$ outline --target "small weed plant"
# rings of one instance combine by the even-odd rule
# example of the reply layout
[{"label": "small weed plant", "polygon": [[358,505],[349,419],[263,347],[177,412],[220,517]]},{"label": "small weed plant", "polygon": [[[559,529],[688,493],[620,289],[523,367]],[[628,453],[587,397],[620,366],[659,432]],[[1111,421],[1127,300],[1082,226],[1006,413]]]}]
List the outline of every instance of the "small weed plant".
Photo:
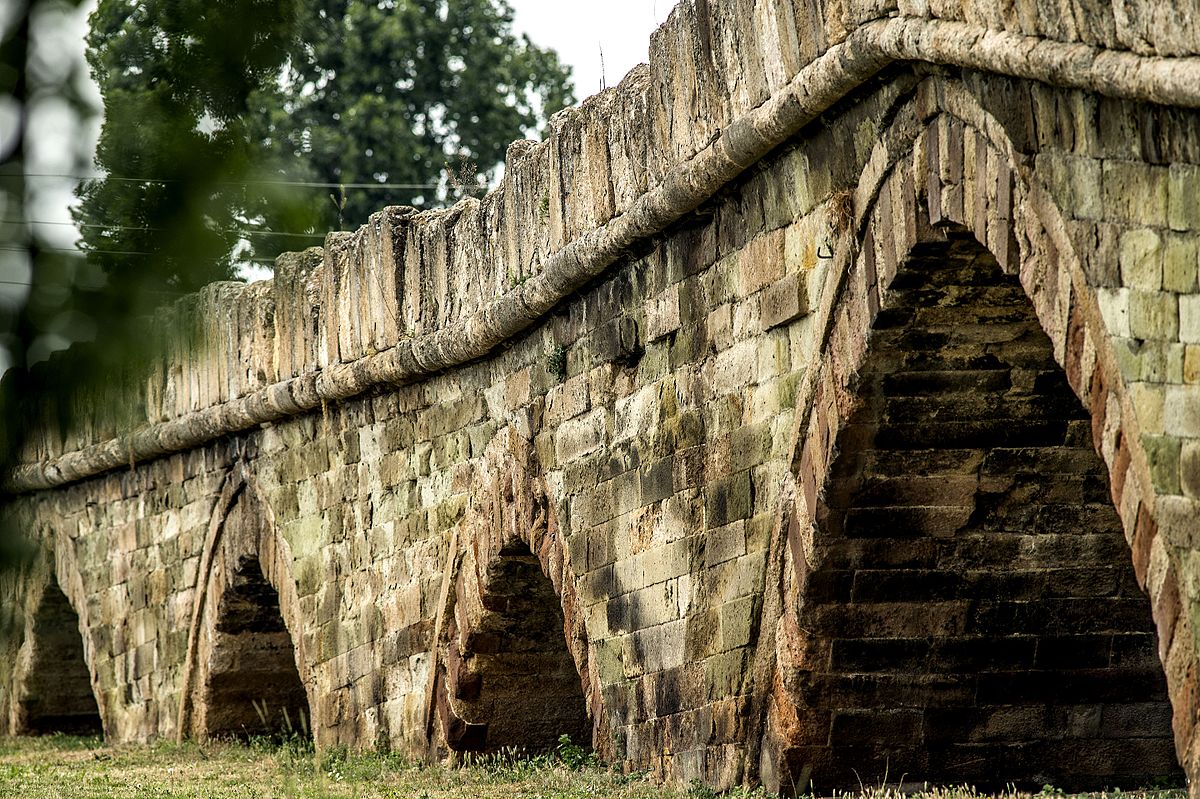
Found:
[{"label": "small weed plant", "polygon": [[600,768],[603,764],[596,752],[589,747],[584,746],[574,743],[568,734],[564,734],[559,737],[555,752],[559,761],[568,769],[574,771]]}]

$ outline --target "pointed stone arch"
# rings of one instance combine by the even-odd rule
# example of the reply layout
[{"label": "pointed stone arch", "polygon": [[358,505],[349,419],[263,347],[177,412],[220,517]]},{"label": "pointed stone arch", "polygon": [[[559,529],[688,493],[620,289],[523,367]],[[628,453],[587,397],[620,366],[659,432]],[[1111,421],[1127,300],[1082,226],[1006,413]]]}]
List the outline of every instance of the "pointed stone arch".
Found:
[{"label": "pointed stone arch", "polygon": [[311,736],[315,726],[312,714],[314,682],[301,635],[299,605],[291,570],[291,558],[287,543],[276,534],[273,517],[253,478],[238,463],[227,480],[212,517],[197,577],[197,589],[183,678],[178,727],[179,738],[237,737],[279,733]]},{"label": "pointed stone arch", "polygon": [[24,597],[21,614],[15,620],[21,629],[8,631],[21,636],[10,679],[7,727],[11,734],[32,735],[55,733],[90,735],[104,734],[103,724],[79,615],[60,586],[53,555],[47,551],[11,578],[17,582],[15,594]]},{"label": "pointed stone arch", "polygon": [[[1124,716],[1145,727],[1148,768],[1175,772],[1162,750],[1169,716],[1178,760],[1195,762],[1195,641],[1180,607],[1177,571],[1159,528],[1180,523],[1159,512],[1133,403],[1126,389],[1097,303],[1059,211],[1027,160],[1016,153],[1002,126],[955,79],[928,77],[899,107],[872,154],[852,196],[850,234],[842,237],[816,322],[826,344],[805,385],[810,412],[797,423],[794,501],[785,509],[781,611],[771,639],[775,664],[758,690],[768,693],[761,774],[776,786],[825,774],[849,783],[838,770],[834,741],[871,740],[923,735],[930,726],[922,712],[838,717],[837,702],[874,691],[877,706],[897,702],[894,679],[877,679],[878,663],[904,664],[928,677],[936,643],[944,640],[935,611],[910,616],[863,613],[839,654],[833,620],[820,618],[836,601],[853,601],[854,591],[885,591],[886,574],[873,586],[835,568],[847,531],[868,492],[894,493],[882,506],[896,512],[897,491],[919,502],[919,489],[870,481],[870,460],[879,436],[898,436],[877,422],[895,410],[881,387],[884,371],[871,361],[879,330],[900,323],[891,314],[914,259],[964,257],[1008,280],[1009,310],[1024,310],[1036,324],[1046,389],[1061,408],[1062,446],[1069,446],[1080,470],[1077,489],[1095,500],[1102,480],[1108,499],[1088,523],[1098,525],[1128,572],[1113,595],[1135,606],[1130,586],[1150,593],[1140,619],[1131,617],[1125,631],[1104,630],[1109,636],[1126,633],[1143,641],[1135,657],[1151,683],[1165,666],[1169,715],[1156,687],[1145,683],[1138,702],[1113,682],[1118,655],[1110,637],[1104,654],[1071,647],[1063,654],[1065,670],[1085,671],[1085,658],[1108,658],[1091,675],[1090,719],[1080,705],[1074,729],[1054,742],[1036,732],[1054,724],[1052,702],[1043,702],[1040,718],[1009,718],[1008,752],[1026,757],[1025,780],[1037,779],[1056,756],[1063,764],[1055,784],[1112,785],[1137,775],[1112,764],[1116,756],[1102,726],[1116,735],[1131,734],[1115,705],[1142,705]],[[893,777],[979,780],[952,757],[932,757],[926,745],[908,767],[873,749]],[[964,489],[963,518],[910,520],[951,536],[982,517],[979,483]],[[987,737],[999,715],[943,726],[962,745]],[[957,630],[979,615],[980,597],[966,598],[960,619],[939,619]],[[954,692],[935,675],[926,682],[925,708]],[[1034,636],[1032,662],[1011,673],[1037,666],[1037,645],[1048,641],[1053,618]],[[933,574],[910,590],[956,591]],[[1016,424],[992,434],[1018,438],[1034,429]],[[870,636],[907,623],[921,634]],[[1048,485],[1025,485],[1026,492],[1059,489],[1068,481],[1051,479]],[[941,474],[938,496],[953,493],[954,477]],[[1021,493],[1011,483],[1024,467],[1009,464],[1010,501]],[[819,677],[837,671],[837,657],[847,658],[838,684]],[[909,414],[927,414],[936,404],[913,402]],[[885,562],[898,548],[866,553]],[[993,520],[1005,502],[994,492]],[[1146,649],[1147,636],[1157,633],[1157,647]],[[1037,692],[1014,684],[1009,690]]]},{"label": "pointed stone arch", "polygon": [[1091,446],[1090,419],[1070,389],[1020,284],[965,229],[944,227],[945,240],[919,243],[900,265],[871,328],[869,350],[852,384],[855,400],[838,429],[823,492],[817,497],[813,551],[800,624],[810,633],[811,737],[798,754],[824,784],[847,785],[901,773],[936,782],[1052,784],[1076,788],[1141,785],[1177,774],[1166,691],[1149,604],[1137,584],[1104,465]]},{"label": "pointed stone arch", "polygon": [[428,710],[431,746],[459,752],[492,752],[511,749],[548,750],[564,733],[577,743],[594,744],[602,739],[594,728],[601,723],[598,686],[591,684],[587,636],[575,595],[575,580],[552,509],[534,466],[530,443],[507,427],[490,442],[473,484],[469,513],[456,531],[452,545],[454,566],[447,575],[434,635],[437,657]]}]

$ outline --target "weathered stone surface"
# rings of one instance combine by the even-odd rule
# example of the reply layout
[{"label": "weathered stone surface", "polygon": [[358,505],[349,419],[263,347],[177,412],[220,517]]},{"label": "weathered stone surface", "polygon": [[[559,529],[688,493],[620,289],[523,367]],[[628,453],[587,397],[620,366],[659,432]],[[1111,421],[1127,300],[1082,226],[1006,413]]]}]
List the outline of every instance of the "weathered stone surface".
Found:
[{"label": "weathered stone surface", "polygon": [[[318,745],[386,746],[416,757],[585,737],[609,760],[680,782],[853,785],[885,776],[1104,787],[1199,771],[1198,694],[1200,351],[1195,198],[1200,195],[1200,74],[1194,26],[1161,3],[1000,4],[714,0],[681,3],[652,41],[650,65],[555,120],[548,141],[511,146],[504,181],[489,197],[433,213],[389,208],[320,249],[281,258],[273,282],[212,285],[174,309],[206,346],[174,349],[136,386],[111,387],[143,424],[127,430],[95,403],[96,413],[64,438],[47,422],[11,483],[25,492],[7,510],[43,547],[43,559],[3,585],[0,722],[17,731],[98,717],[112,741],[249,731],[303,714]],[[63,661],[61,706],[33,709],[38,656]],[[81,632],[81,649],[41,621],[52,593],[53,627]]]}]

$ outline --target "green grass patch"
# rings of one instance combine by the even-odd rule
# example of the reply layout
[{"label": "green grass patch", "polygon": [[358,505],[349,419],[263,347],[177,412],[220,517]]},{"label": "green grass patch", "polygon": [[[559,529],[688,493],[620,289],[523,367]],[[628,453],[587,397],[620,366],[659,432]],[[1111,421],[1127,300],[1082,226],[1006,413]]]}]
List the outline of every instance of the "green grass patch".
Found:
[{"label": "green grass patch", "polygon": [[[590,750],[563,739],[554,752],[530,757],[516,751],[465,759],[459,767],[414,762],[393,753],[355,753],[337,747],[315,752],[310,742],[299,736],[253,739],[247,743],[163,743],[147,746],[107,746],[97,737],[48,736],[40,738],[0,739],[0,797],[31,799],[405,799],[712,799],[719,795],[700,783],[680,788],[660,786],[643,774],[627,775],[605,767]],[[1093,799],[1185,799],[1183,790],[1092,794]],[[919,799],[982,799],[983,795],[968,789],[939,789],[909,796]],[[867,789],[860,793],[838,795],[866,799],[903,799],[894,789]],[[733,799],[769,799],[765,791],[738,789],[725,795]],[[1027,799],[1032,795],[1006,792],[1001,799]],[[1061,795],[1048,786],[1043,795]]]}]

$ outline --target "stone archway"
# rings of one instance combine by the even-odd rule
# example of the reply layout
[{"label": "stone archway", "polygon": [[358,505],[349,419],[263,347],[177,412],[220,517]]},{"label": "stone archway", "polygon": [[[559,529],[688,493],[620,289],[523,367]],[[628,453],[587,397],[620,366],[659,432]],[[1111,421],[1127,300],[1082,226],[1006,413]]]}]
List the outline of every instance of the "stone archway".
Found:
[{"label": "stone archway", "polygon": [[52,573],[48,577],[39,596],[31,605],[32,609],[26,623],[25,640],[18,658],[15,699],[11,729],[14,734],[37,734],[60,733],[86,735],[102,734],[103,727],[85,655],[78,616]]},{"label": "stone archway", "polygon": [[465,538],[463,551],[439,621],[438,662],[433,689],[439,728],[434,734],[449,750],[461,752],[534,751],[550,749],[564,733],[577,743],[594,743],[593,720],[597,715],[588,678],[586,636],[574,602],[574,578],[565,559],[560,535],[544,492],[530,465],[533,456],[528,443],[511,430],[502,431],[490,444],[473,491],[471,511],[457,536]]},{"label": "stone archway", "polygon": [[[1124,385],[1099,308],[1058,212],[1028,163],[1016,155],[1002,128],[958,82],[938,77],[928,79],[902,104],[869,159],[852,198],[851,235],[843,238],[817,319],[827,341],[810,373],[811,411],[797,423],[795,504],[785,509],[786,546],[780,549],[782,598],[765,701],[762,774],[774,786],[814,779],[858,785],[863,755],[875,759],[892,779],[987,782],[970,769],[1002,757],[1010,779],[1014,759],[1031,782],[1047,775],[1058,784],[1095,786],[1137,783],[1152,770],[1178,775],[1170,756],[1168,723],[1179,759],[1191,763],[1195,718],[1195,643],[1180,605],[1176,571],[1155,519],[1156,498],[1139,440],[1139,420]],[[942,398],[889,396],[886,341],[889,334],[909,336],[902,350],[941,349],[954,335],[939,341],[894,310],[906,290],[918,295],[912,307],[970,295],[971,282],[911,286],[913,261],[964,257],[1007,278],[1011,302],[989,303],[1003,328],[1003,314],[1019,310],[1041,367],[1020,366],[1029,393],[1021,416],[1012,378],[942,369],[908,369],[909,386],[935,387]],[[973,566],[993,562],[994,599],[970,580],[968,559],[920,561],[960,533],[1009,526],[1034,544],[1038,535],[1066,536],[1071,518],[1095,531],[1089,546],[978,551]],[[1015,651],[962,637],[990,625],[1000,644],[1022,634],[1032,660],[1008,666],[1008,678],[980,675],[979,658],[993,656],[992,673]],[[904,481],[885,457],[916,458],[909,437],[925,436],[932,482]],[[1019,574],[1039,570],[1061,572],[1097,569],[1115,578],[1106,589]],[[972,408],[1013,420],[968,445]],[[856,596],[893,608],[840,619]],[[1033,512],[1023,505],[1060,504],[1073,490],[1072,512]],[[1006,442],[1028,452],[1006,465],[994,453]],[[1123,619],[1107,619],[1097,610],[1105,602],[1122,605]],[[839,742],[848,756],[858,741],[857,763],[831,755]],[[1126,668],[1137,672],[1138,686],[1120,684]],[[928,416],[935,411],[959,417],[941,425]],[[1117,640],[1139,642],[1132,652],[1118,652]],[[949,677],[974,670],[966,688]],[[948,714],[935,725],[927,721],[931,710]],[[1137,749],[1141,763],[1118,750]]]},{"label": "stone archway", "polygon": [[197,597],[185,676],[179,732],[199,738],[281,734],[311,737],[314,729],[307,681],[301,669],[304,659],[294,637],[295,592],[286,569],[266,506],[250,481],[235,472],[223,494],[209,534],[201,575],[203,590]]},{"label": "stone archway", "polygon": [[447,745],[458,751],[492,752],[510,750],[544,751],[552,748],[564,733],[577,743],[591,742],[591,726],[578,672],[563,637],[563,618],[558,598],[537,559],[524,542],[517,540],[505,543],[485,567],[476,617],[457,619],[448,631],[451,639],[446,662],[447,686],[443,715]]},{"label": "stone archway", "polygon": [[824,491],[817,501],[814,569],[808,574],[802,623],[812,635],[808,750],[802,756],[822,785],[850,786],[908,774],[930,782],[1035,787],[1048,783],[1078,789],[1141,785],[1181,776],[1175,759],[1171,715],[1149,603],[1137,583],[1104,465],[1092,446],[1090,416],[1072,392],[1021,286],[964,228],[943,227],[944,239],[919,243],[900,265],[871,328],[868,351],[852,385],[856,399],[839,429]]}]

